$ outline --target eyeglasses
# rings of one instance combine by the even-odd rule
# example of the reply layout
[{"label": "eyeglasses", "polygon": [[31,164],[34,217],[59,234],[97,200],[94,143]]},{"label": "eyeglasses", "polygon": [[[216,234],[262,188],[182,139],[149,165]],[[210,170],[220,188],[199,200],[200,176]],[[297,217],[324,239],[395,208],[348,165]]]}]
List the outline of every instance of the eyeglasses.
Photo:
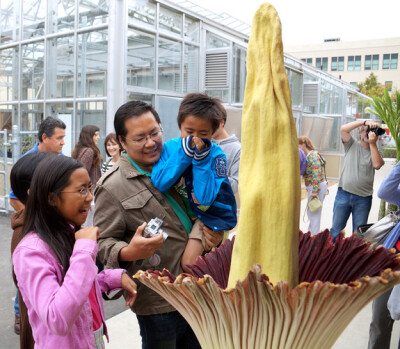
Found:
[{"label": "eyeglasses", "polygon": [[126,137],[122,137],[126,140],[134,144],[143,146],[144,145],[146,144],[149,138],[155,142],[156,141],[160,141],[162,137],[163,130],[161,127],[160,129],[144,137],[139,137],[135,139],[130,139]]},{"label": "eyeglasses", "polygon": [[78,191],[62,191],[59,193],[78,193],[80,194],[82,198],[86,198],[89,192],[92,194],[94,189],[94,185],[92,184],[91,183],[88,187],[84,187]]}]

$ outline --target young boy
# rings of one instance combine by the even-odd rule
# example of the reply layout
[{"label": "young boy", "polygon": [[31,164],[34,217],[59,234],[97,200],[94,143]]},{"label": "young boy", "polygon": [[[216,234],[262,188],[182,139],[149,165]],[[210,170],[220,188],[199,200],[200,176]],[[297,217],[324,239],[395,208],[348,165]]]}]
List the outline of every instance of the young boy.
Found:
[{"label": "young boy", "polygon": [[[185,96],[180,105],[177,121],[181,133],[180,137],[167,141],[164,145],[160,158],[153,168],[152,173],[152,181],[155,187],[163,192],[174,186],[183,199],[192,218],[197,217],[201,222],[214,231],[230,230],[237,224],[236,211],[236,204],[233,192],[227,176],[227,157],[220,147],[211,142],[212,135],[218,128],[223,116],[224,110],[220,101],[205,94],[199,93],[193,93]],[[203,252],[202,236],[195,236],[189,233],[189,240],[182,258],[182,267],[187,272],[186,264],[193,264],[198,256]]]}]

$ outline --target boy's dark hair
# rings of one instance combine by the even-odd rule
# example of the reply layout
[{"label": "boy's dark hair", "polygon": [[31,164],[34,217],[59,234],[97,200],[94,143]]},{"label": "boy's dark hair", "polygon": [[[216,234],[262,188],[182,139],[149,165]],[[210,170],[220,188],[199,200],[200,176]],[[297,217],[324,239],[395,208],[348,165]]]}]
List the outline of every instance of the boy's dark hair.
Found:
[{"label": "boy's dark hair", "polygon": [[66,125],[65,124],[61,119],[50,116],[48,116],[43,120],[39,126],[38,135],[39,142],[43,142],[42,135],[46,133],[46,136],[50,138],[54,133],[56,128],[66,129]]},{"label": "boy's dark hair", "polygon": [[131,118],[140,116],[147,112],[151,112],[155,119],[158,124],[162,124],[159,116],[155,109],[150,105],[141,101],[131,101],[126,103],[119,107],[119,108],[115,114],[114,121],[114,126],[116,133],[116,137],[119,145],[122,149],[122,146],[119,139],[120,137],[125,138],[127,133],[127,129],[125,127],[125,121]]},{"label": "boy's dark hair", "polygon": [[179,108],[177,120],[179,129],[185,118],[190,115],[210,121],[212,125],[212,132],[214,133],[218,128],[225,115],[226,119],[226,112],[220,100],[215,98],[211,97],[204,93],[190,93],[185,96],[182,100]]},{"label": "boy's dark hair", "polygon": [[[41,161],[34,172],[26,205],[22,238],[32,231],[35,231],[40,237],[51,249],[57,257],[63,268],[63,277],[67,271],[75,240],[74,230],[71,226],[59,212],[57,207],[51,204],[50,197],[55,196],[61,198],[61,192],[69,183],[71,175],[76,169],[83,168],[83,164],[77,160],[66,156],[59,156],[52,154]],[[76,230],[81,228],[77,225]]]},{"label": "boy's dark hair", "polygon": [[104,145],[106,153],[110,158],[111,156],[107,149],[107,143],[109,142],[114,143],[118,145],[119,145],[119,150],[121,153],[121,149],[118,141],[117,138],[116,134],[113,132],[107,135],[104,141]]},{"label": "boy's dark hair", "polygon": [[33,152],[35,153],[30,153],[20,158],[15,164],[12,168],[10,175],[10,181],[12,190],[16,197],[25,205],[27,201],[28,196],[28,192],[34,172],[37,166],[43,159],[52,153],[46,152]]}]

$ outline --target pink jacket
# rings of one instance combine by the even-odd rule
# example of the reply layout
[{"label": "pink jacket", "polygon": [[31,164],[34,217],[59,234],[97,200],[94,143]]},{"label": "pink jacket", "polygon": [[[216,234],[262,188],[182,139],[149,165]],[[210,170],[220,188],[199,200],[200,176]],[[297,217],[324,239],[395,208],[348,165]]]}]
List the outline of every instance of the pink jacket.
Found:
[{"label": "pink jacket", "polygon": [[62,282],[62,266],[48,245],[35,233],[30,233],[19,243],[13,254],[14,269],[22,296],[26,304],[35,342],[35,348],[95,348],[94,341],[92,312],[88,296],[92,286],[95,282],[96,294],[104,326],[104,332],[107,336],[107,330],[105,326],[104,310],[101,293],[121,288],[121,269],[105,270],[97,275],[97,267],[94,261],[97,253],[97,242],[87,239],[80,239],[75,242],[73,253],[70,259],[70,266]]}]

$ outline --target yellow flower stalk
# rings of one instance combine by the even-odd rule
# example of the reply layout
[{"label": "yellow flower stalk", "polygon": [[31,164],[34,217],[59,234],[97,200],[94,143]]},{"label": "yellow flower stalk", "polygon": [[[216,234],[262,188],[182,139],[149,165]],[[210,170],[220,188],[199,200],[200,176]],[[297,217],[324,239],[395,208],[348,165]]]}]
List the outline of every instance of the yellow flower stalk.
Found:
[{"label": "yellow flower stalk", "polygon": [[242,140],[241,161],[239,171],[239,192],[241,203],[241,208],[228,288],[232,288],[238,280],[243,280],[255,264],[260,264],[262,269],[269,277],[272,283],[287,281],[291,287],[297,286],[298,264],[298,238],[300,207],[300,177],[297,135],[291,109],[290,90],[284,65],[280,18],[272,5],[265,3],[259,8],[254,17],[252,29],[247,51],[247,72],[242,121]]}]

